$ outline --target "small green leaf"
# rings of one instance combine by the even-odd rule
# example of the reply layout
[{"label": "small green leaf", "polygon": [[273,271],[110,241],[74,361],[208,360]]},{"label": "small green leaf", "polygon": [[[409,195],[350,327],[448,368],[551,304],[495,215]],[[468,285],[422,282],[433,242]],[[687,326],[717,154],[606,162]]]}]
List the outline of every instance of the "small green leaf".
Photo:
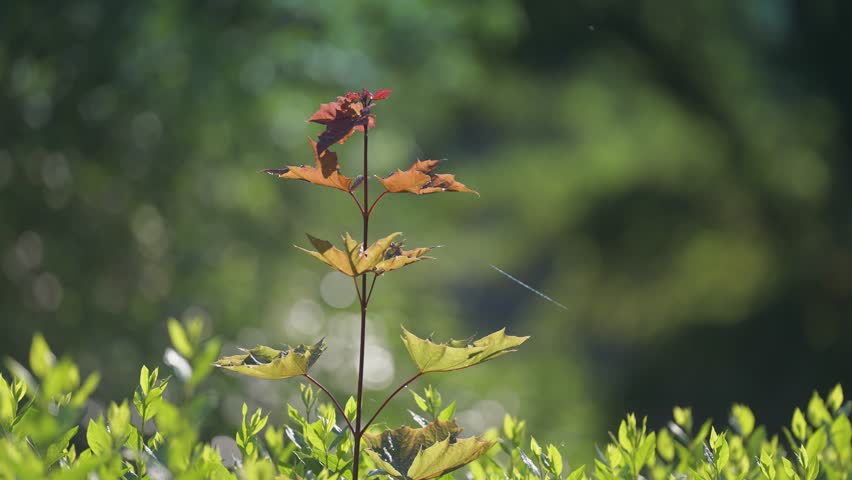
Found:
[{"label": "small green leaf", "polygon": [[114,441],[113,444],[118,445],[123,445],[131,432],[130,429],[131,411],[125,399],[119,406],[113,402],[109,406],[107,416],[110,432]]},{"label": "small green leaf", "polygon": [[730,457],[730,449],[727,441],[725,437],[725,433],[723,433],[719,438],[717,451],[716,456],[716,462],[718,470],[721,471],[725,469],[728,464]]},{"label": "small green leaf", "polygon": [[0,429],[8,432],[16,418],[18,406],[18,401],[12,391],[11,385],[3,378],[2,374],[0,374]]},{"label": "small green leaf", "polygon": [[146,365],[142,365],[140,372],[140,378],[139,382],[143,395],[147,396],[149,392],[151,386],[149,382],[149,370]]},{"label": "small green leaf", "polygon": [[103,423],[101,418],[97,421],[90,419],[86,434],[88,444],[90,449],[94,455],[99,456],[109,452],[112,450],[112,438]]},{"label": "small green leaf", "polygon": [[619,426],[618,433],[618,440],[619,446],[627,452],[632,452],[634,447],[628,432],[628,425],[626,421],[622,420]]},{"label": "small green leaf", "polygon": [[315,362],[326,348],[326,342],[322,339],[313,346],[301,345],[294,347],[288,347],[284,350],[278,350],[263,346],[256,347],[241,355],[227,356],[219,359],[214,365],[252,377],[266,379],[284,379],[304,375]]},{"label": "small green leaf", "polygon": [[832,417],[830,413],[826,408],[825,404],[817,392],[813,392],[807,408],[807,417],[813,427],[819,427],[825,424],[830,424]]},{"label": "small green leaf", "polygon": [[75,407],[82,407],[86,402],[89,397],[97,387],[100,381],[100,375],[98,372],[94,372],[89,375],[80,387],[73,394],[70,402],[70,406]]},{"label": "small green leaf", "polygon": [[172,345],[181,355],[188,359],[193,358],[194,350],[192,344],[189,339],[185,330],[179,321],[174,318],[170,318],[167,323],[168,331]]},{"label": "small green leaf", "polygon": [[429,409],[426,400],[414,391],[412,389],[411,393],[414,398],[415,402],[420,409],[424,412],[428,412]]},{"label": "small green leaf", "polygon": [[848,417],[844,416],[838,416],[831,425],[830,431],[830,435],[832,443],[837,450],[839,456],[845,461],[852,460],[852,426]]},{"label": "small green leaf", "polygon": [[530,337],[517,337],[505,335],[505,328],[480,339],[464,347],[454,347],[447,344],[435,344],[429,339],[421,339],[402,327],[403,332],[402,339],[408,351],[421,373],[453,371],[470,367],[493,359],[513,351],[515,347],[525,342]]},{"label": "small green leaf", "polygon": [[844,396],[842,388],[840,384],[837,384],[828,395],[826,399],[826,403],[827,407],[831,409],[832,412],[837,412],[843,404]]},{"label": "small green leaf", "polygon": [[812,434],[806,443],[806,447],[808,456],[812,461],[812,463],[818,463],[817,460],[818,457],[826,446],[828,441],[825,428],[821,427]]},{"label": "small green leaf", "polygon": [[804,441],[804,439],[807,434],[807,422],[802,412],[799,408],[796,408],[794,412],[793,417],[791,424],[791,428],[792,432],[796,438],[800,441]]},{"label": "small green leaf", "polygon": [[645,465],[651,463],[656,446],[656,435],[654,431],[652,433],[643,439],[640,444],[635,456],[637,469],[641,469]]},{"label": "small green leaf", "polygon": [[356,419],[357,403],[354,397],[350,396],[347,401],[344,407],[344,413],[346,417],[350,422],[354,422]]},{"label": "small green leaf", "polygon": [[753,431],[755,424],[755,418],[751,410],[746,405],[736,404],[732,408],[731,413],[730,422],[736,431],[743,437],[748,437]]},{"label": "small green leaf", "polygon": [[677,425],[681,427],[688,432],[692,430],[692,415],[691,408],[685,407],[674,407],[673,412],[673,417]]},{"label": "small green leaf", "polygon": [[456,402],[452,401],[448,406],[441,411],[437,418],[439,420],[443,420],[448,421],[453,419],[455,414],[456,406]]},{"label": "small green leaf", "polygon": [[558,478],[560,478],[563,470],[563,462],[561,454],[556,447],[552,444],[547,444],[547,456],[549,460],[550,468],[551,472]]},{"label": "small green leaf", "polygon": [[673,439],[670,433],[665,429],[659,431],[657,438],[657,451],[661,458],[667,462],[671,462],[674,458],[675,454],[675,448]]},{"label": "small green leaf", "polygon": [[80,426],[75,426],[64,433],[60,439],[49,446],[43,460],[43,462],[46,467],[50,467],[64,455],[65,451],[68,447],[68,445],[71,440],[76,434]]},{"label": "small green leaf", "polygon": [[530,450],[536,457],[541,456],[542,452],[542,448],[536,440],[535,437],[531,437],[530,446]]},{"label": "small green leaf", "polygon": [[37,377],[42,378],[46,377],[51,368],[56,364],[56,357],[50,349],[45,339],[40,333],[36,333],[33,338],[30,351],[30,367],[32,371]]},{"label": "small green leaf", "polygon": [[791,478],[799,478],[795,471],[795,469],[791,461],[785,457],[782,457],[781,460],[786,474]]},{"label": "small green leaf", "polygon": [[585,465],[582,465],[576,469],[569,474],[565,480],[583,480],[587,478],[585,474]]}]

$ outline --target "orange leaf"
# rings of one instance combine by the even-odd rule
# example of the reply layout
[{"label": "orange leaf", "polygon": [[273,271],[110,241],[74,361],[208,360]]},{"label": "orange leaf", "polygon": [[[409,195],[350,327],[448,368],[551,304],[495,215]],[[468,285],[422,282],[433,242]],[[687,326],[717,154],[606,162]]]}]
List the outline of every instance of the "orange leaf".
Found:
[{"label": "orange leaf", "polygon": [[455,180],[455,176],[451,174],[435,174],[431,172],[438,167],[440,160],[418,160],[406,171],[399,170],[385,178],[375,176],[389,193],[395,193],[406,192],[420,195],[448,191],[473,193],[479,195],[479,193],[467,187],[463,184]]},{"label": "orange leaf", "polygon": [[314,151],[317,167],[303,166],[290,166],[283,169],[273,169],[263,170],[263,172],[275,175],[281,178],[302,180],[319,185],[333,188],[348,192],[352,186],[352,179],[340,174],[339,171],[339,166],[336,153],[328,150],[319,153],[317,143],[311,139],[308,139]]}]

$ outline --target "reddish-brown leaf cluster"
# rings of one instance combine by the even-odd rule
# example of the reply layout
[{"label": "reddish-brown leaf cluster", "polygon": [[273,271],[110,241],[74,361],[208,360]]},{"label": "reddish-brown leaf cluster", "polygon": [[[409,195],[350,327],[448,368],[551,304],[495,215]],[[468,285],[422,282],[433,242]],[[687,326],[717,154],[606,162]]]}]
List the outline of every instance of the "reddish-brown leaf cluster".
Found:
[{"label": "reddish-brown leaf cluster", "polygon": [[437,160],[418,160],[406,171],[399,170],[385,178],[376,176],[388,192],[393,193],[407,192],[419,195],[448,191],[473,193],[479,195],[475,190],[470,189],[460,182],[456,181],[454,174],[438,174],[432,173],[441,161]]},{"label": "reddish-brown leaf cluster", "polygon": [[375,115],[370,113],[373,101],[387,99],[392,90],[385,89],[371,93],[365,89],[360,93],[349,92],[344,96],[338,97],[337,101],[324,104],[307,121],[326,125],[326,130],[319,135],[318,150],[320,154],[336,142],[343,143],[357,130],[362,132],[365,128],[375,128]]}]

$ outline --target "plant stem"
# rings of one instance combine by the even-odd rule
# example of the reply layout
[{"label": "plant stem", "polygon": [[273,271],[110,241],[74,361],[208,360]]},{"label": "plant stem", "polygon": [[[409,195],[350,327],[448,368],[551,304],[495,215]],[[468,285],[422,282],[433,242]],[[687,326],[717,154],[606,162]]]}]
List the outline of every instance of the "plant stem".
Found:
[{"label": "plant stem", "polygon": [[424,374],[422,372],[418,372],[418,373],[406,381],[402,384],[382,403],[378,409],[366,424],[365,423],[364,429],[366,430],[372,423],[376,419],[379,414],[395,395],[410,384]]},{"label": "plant stem", "polygon": [[340,405],[336,399],[322,384],[309,375],[310,374],[305,373],[304,376],[326,394],[331,400],[339,412],[346,422],[350,431],[354,434],[355,430],[349,420],[346,416],[345,411]]},{"label": "plant stem", "polygon": [[[356,411],[356,425],[354,433],[354,457],[352,475],[353,480],[358,480],[360,461],[360,448],[363,431],[361,426],[362,420],[362,407],[366,328],[366,315],[368,302],[366,297],[367,287],[367,277],[365,272],[362,276],[362,281],[360,301],[361,313],[359,354]],[[361,208],[363,221],[363,249],[368,248],[368,235],[370,212],[364,209],[369,205],[368,186],[368,137],[369,125],[367,124],[364,129],[363,158],[363,207]]]}]

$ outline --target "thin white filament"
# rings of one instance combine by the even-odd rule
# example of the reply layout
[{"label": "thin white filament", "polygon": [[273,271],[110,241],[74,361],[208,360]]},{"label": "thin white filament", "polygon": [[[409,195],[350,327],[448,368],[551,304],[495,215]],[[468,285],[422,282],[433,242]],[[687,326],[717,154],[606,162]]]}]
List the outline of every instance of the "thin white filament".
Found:
[{"label": "thin white filament", "polygon": [[552,303],[565,310],[569,310],[567,307],[548,296],[525,283],[501,269],[494,265],[489,264],[492,268],[525,288]]}]

